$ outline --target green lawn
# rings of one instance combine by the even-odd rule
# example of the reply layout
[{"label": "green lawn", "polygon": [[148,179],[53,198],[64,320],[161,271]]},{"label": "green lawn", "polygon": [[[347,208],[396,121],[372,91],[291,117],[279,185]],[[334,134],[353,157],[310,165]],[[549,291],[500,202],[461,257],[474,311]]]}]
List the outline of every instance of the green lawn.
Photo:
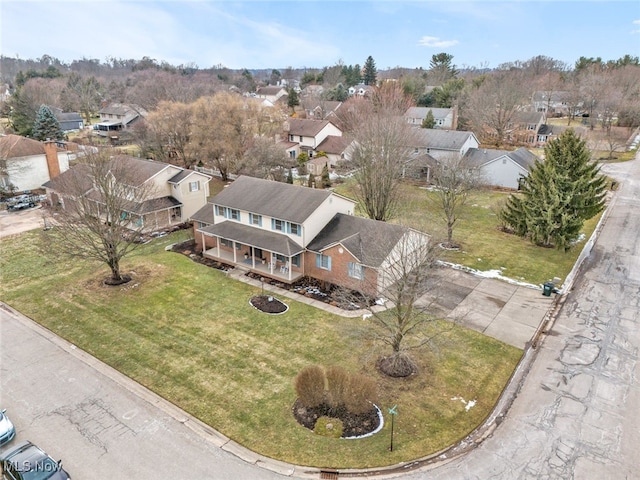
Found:
[{"label": "green lawn", "polygon": [[[537,285],[556,277],[564,280],[572,268],[585,242],[593,232],[599,219],[599,215],[584,224],[582,239],[575,248],[566,253],[562,251],[538,247],[523,239],[500,230],[497,214],[499,205],[506,200],[509,193],[487,190],[472,195],[460,213],[460,217],[455,225],[453,237],[462,247],[459,251],[442,252],[442,260],[463,265],[481,271],[500,270],[503,276],[516,280]],[[417,186],[404,185],[401,192],[401,207],[399,213],[390,221],[404,224],[431,234],[437,239],[445,238],[446,224],[440,213],[435,194]],[[336,187],[337,192],[353,198],[353,184],[345,183]]]},{"label": "green lawn", "polygon": [[[145,246],[122,264],[125,271],[132,273],[134,280],[124,287],[106,288],[100,282],[108,273],[107,269],[80,261],[65,261],[38,248],[41,237],[37,231],[0,240],[0,299],[214,427],[240,444],[266,456],[298,464],[321,467],[360,468],[387,465],[411,460],[439,450],[464,437],[487,416],[521,356],[522,351],[456,325],[438,338],[436,346],[417,353],[420,374],[409,380],[388,380],[375,373],[374,363],[379,351],[364,340],[351,334],[363,319],[344,319],[303,304],[286,300],[291,308],[284,315],[270,316],[253,309],[247,301],[259,291],[176,253],[164,251],[164,246],[185,237],[184,233],[173,234]],[[380,434],[361,440],[344,440],[319,437],[297,424],[290,411],[296,396],[291,382],[302,368],[311,364],[340,365],[353,372],[365,372],[377,380],[382,411],[397,404],[398,412],[394,428],[394,451],[389,453],[389,423]],[[469,411],[456,397],[478,401]]]}]

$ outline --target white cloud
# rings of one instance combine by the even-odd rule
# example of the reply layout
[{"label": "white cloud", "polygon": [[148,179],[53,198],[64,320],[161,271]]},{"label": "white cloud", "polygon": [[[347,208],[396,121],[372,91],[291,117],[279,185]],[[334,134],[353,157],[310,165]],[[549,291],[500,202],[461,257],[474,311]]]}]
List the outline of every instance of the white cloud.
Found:
[{"label": "white cloud", "polygon": [[631,23],[638,25],[640,25],[640,19],[636,20],[635,20]]},{"label": "white cloud", "polygon": [[456,40],[442,40],[438,37],[428,36],[424,36],[418,41],[418,45],[427,47],[438,48],[444,48],[454,46],[460,43]]}]

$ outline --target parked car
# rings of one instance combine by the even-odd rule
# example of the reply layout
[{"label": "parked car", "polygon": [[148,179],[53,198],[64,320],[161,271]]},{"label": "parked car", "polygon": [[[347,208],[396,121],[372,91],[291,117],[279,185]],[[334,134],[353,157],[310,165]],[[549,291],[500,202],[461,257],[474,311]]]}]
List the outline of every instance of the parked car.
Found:
[{"label": "parked car", "polygon": [[21,202],[15,203],[8,206],[7,209],[10,211],[16,211],[34,207],[36,206],[36,204],[32,202],[22,201]]},{"label": "parked car", "polygon": [[1,446],[11,441],[15,436],[15,428],[13,424],[10,419],[6,415],[6,409],[0,410],[0,446]]},{"label": "parked car", "polygon": [[3,479],[12,480],[70,480],[70,475],[61,467],[61,461],[56,462],[40,448],[28,441],[19,444],[15,447],[2,452],[0,460],[1,462]]}]

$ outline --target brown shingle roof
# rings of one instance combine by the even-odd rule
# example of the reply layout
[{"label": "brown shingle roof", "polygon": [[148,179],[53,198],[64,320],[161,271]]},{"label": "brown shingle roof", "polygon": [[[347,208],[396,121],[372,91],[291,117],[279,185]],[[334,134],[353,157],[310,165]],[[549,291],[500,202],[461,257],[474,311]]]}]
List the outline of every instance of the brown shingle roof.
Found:
[{"label": "brown shingle roof", "polygon": [[0,156],[7,159],[25,157],[45,154],[44,144],[42,142],[17,135],[11,134],[1,137],[0,138]]},{"label": "brown shingle roof", "polygon": [[303,136],[307,136],[314,137],[330,122],[326,120],[300,119],[292,118],[288,120],[289,124],[289,134]]}]

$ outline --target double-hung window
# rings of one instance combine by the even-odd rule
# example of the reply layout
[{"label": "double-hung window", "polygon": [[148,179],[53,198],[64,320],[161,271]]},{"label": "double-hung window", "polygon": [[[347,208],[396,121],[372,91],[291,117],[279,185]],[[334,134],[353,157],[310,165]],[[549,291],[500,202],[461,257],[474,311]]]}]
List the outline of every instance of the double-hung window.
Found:
[{"label": "double-hung window", "polygon": [[288,227],[289,233],[299,236],[301,235],[301,229],[302,231],[301,225],[294,223],[288,223],[289,229]]},{"label": "double-hung window", "polygon": [[250,224],[258,226],[262,226],[262,216],[257,214],[249,213],[249,218]]},{"label": "double-hung window", "polygon": [[286,222],[281,220],[276,219],[272,219],[272,229],[278,231],[284,232],[285,228]]},{"label": "double-hung window", "polygon": [[316,254],[316,267],[320,268],[331,271],[331,258],[332,257],[321,254]]},{"label": "double-hung window", "polygon": [[352,262],[348,262],[348,273],[349,277],[354,278],[359,280],[363,280],[364,278],[364,266],[360,264]]},{"label": "double-hung window", "polygon": [[200,182],[198,181],[194,181],[189,183],[189,190],[190,192],[199,191],[200,189]]}]

